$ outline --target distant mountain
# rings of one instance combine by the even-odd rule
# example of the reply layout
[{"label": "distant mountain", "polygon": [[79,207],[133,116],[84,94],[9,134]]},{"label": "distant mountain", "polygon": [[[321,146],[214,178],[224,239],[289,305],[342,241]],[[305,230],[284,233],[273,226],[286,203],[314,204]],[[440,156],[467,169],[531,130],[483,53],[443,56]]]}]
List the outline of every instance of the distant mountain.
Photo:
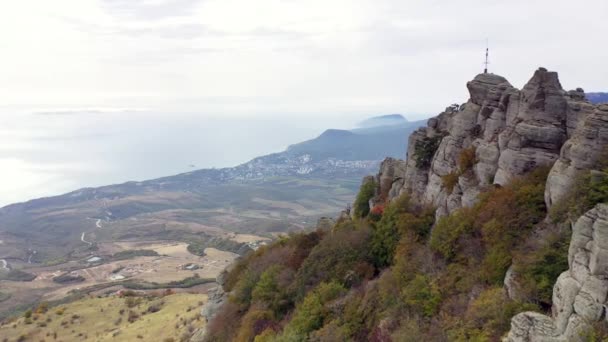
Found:
[{"label": "distant mountain", "polygon": [[595,104],[602,103],[608,103],[608,92],[596,92],[594,93],[587,93],[585,94],[587,99],[591,102]]},{"label": "distant mountain", "polygon": [[391,126],[405,124],[409,121],[400,114],[389,114],[387,115],[383,115],[370,118],[363,121],[357,125],[361,128],[366,128],[382,126]]},{"label": "distant mountain", "polygon": [[[392,116],[377,117],[365,121],[361,128],[348,131],[331,129],[326,131],[317,138],[290,146],[285,153],[292,155],[310,154],[315,159],[332,158],[346,160],[380,160],[387,156],[398,158],[405,156],[406,148],[404,143],[411,132],[424,125],[426,121],[409,122],[399,115],[400,120]],[[375,125],[384,121],[387,125]]]}]

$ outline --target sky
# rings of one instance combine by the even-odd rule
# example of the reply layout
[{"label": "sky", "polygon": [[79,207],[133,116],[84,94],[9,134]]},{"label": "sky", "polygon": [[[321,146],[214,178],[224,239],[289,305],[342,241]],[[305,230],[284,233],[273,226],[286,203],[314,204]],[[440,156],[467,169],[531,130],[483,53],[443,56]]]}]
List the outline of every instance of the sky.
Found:
[{"label": "sky", "polygon": [[539,65],[559,72],[562,85],[567,89],[581,87],[588,91],[608,91],[608,45],[604,44],[608,30],[608,1],[600,0],[424,0],[23,0],[0,1],[0,205],[66,192],[77,188],[164,176],[197,168],[232,166],[313,137],[328,128],[350,128],[358,121],[374,115],[400,113],[410,119],[426,118],[441,112],[446,106],[467,101],[466,82],[482,71],[487,40],[490,51],[490,71],[505,76],[515,87],[522,87]]},{"label": "sky", "polygon": [[269,115],[314,115],[397,112],[420,117],[440,112],[449,103],[466,101],[465,82],[483,69],[483,56],[487,37],[490,48],[490,70],[506,77],[516,86],[522,86],[539,65],[558,71],[564,87],[599,91],[608,89],[606,68],[602,63],[608,59],[608,46],[602,43],[608,30],[608,2],[601,0],[570,1],[562,0],[426,0],[422,1],[378,0],[19,0],[0,3],[0,109],[52,111],[77,110],[150,110],[170,112],[195,112],[234,117]]}]

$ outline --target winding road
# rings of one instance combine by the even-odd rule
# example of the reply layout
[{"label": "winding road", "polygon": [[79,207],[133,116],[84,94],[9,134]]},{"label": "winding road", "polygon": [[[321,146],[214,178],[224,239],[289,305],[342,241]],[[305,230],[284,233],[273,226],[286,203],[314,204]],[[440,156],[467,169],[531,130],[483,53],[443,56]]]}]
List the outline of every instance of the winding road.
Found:
[{"label": "winding road", "polygon": [[81,239],[81,241],[90,245],[92,245],[92,242],[86,241],[85,238],[85,232],[82,232]]},{"label": "winding road", "polygon": [[8,262],[4,259],[0,259],[0,263],[2,263],[2,269],[9,270],[10,270],[8,266]]},{"label": "winding road", "polygon": [[97,219],[96,223],[95,223],[97,228],[102,228],[101,221],[101,219]]}]

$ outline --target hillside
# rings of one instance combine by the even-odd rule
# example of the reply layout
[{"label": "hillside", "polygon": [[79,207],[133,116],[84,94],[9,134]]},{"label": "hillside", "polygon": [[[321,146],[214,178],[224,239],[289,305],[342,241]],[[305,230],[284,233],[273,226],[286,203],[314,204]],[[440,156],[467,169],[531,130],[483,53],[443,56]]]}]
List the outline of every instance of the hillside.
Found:
[{"label": "hillside", "polygon": [[190,335],[192,331],[205,325],[196,307],[202,304],[206,299],[204,295],[184,293],[171,294],[167,295],[160,293],[144,296],[130,296],[122,297],[116,296],[101,298],[89,298],[79,301],[50,308],[41,305],[25,317],[6,322],[0,327],[0,336],[11,341],[30,341],[54,340],[67,342],[72,341],[80,341],[89,339],[97,341],[114,341],[118,340],[127,341],[177,341]]},{"label": "hillside", "polygon": [[[224,257],[220,260],[205,260],[208,249],[243,254],[277,234],[312,227],[319,217],[336,215],[353,200],[361,177],[377,168],[383,155],[404,155],[403,136],[422,124],[402,121],[400,125],[375,127],[373,132],[364,130],[335,135],[331,129],[317,138],[289,148],[283,152],[260,157],[233,168],[207,169],[152,180],[81,189],[67,194],[10,205],[0,209],[0,298],[6,297],[0,308],[0,317],[41,300],[55,299],[65,288],[105,286],[116,281],[110,273],[112,267],[134,267],[142,270],[128,276],[130,280],[144,281],[140,273],[149,271],[160,272],[177,261],[198,263],[202,266],[201,281],[208,277],[213,281],[221,264],[223,268],[232,257]],[[162,253],[159,257],[139,255],[161,244],[180,242],[189,250],[176,256],[171,253]],[[85,279],[83,283],[66,285],[51,281],[49,277],[74,272]],[[117,252],[139,262],[144,266],[134,266],[117,259]],[[180,278],[168,279],[159,276],[157,282],[181,281],[192,275],[186,272]],[[368,145],[373,140],[382,140],[384,144]],[[101,265],[87,260],[99,258]],[[130,242],[137,242],[145,246],[137,247]]]},{"label": "hillside", "polygon": [[608,106],[589,103],[581,89],[564,91],[556,74],[540,67],[522,90],[512,87],[504,77],[482,73],[466,84],[471,98],[461,106],[451,106],[410,135],[407,160],[386,159],[375,177],[365,177],[351,213],[343,213],[332,228],[320,227],[315,232],[296,234],[261,248],[241,259],[225,276],[225,301],[207,327],[206,341],[498,341],[600,341],[608,337],[604,314],[606,302],[606,249],[608,186],[608,165],[605,158],[608,145]]}]

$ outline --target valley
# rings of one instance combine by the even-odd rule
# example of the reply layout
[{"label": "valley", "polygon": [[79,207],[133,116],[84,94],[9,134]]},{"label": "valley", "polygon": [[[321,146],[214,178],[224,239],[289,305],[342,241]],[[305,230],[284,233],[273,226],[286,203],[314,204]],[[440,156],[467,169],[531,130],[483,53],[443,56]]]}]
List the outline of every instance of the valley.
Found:
[{"label": "valley", "polygon": [[[372,126],[351,131],[329,130],[317,138],[293,145],[284,152],[260,157],[233,168],[199,170],[158,179],[82,189],[58,196],[33,200],[0,208],[0,287],[0,319],[20,313],[44,301],[53,306],[78,302],[91,296],[106,298],[122,290],[134,290],[146,293],[167,289],[205,294],[209,287],[213,287],[219,274],[237,258],[281,235],[313,228],[320,217],[334,217],[353,201],[362,177],[377,168],[382,156],[404,153],[402,137],[422,123],[408,123],[400,115],[390,117],[390,125],[382,126],[383,117],[376,118]],[[379,135],[386,140],[378,144]]]}]

